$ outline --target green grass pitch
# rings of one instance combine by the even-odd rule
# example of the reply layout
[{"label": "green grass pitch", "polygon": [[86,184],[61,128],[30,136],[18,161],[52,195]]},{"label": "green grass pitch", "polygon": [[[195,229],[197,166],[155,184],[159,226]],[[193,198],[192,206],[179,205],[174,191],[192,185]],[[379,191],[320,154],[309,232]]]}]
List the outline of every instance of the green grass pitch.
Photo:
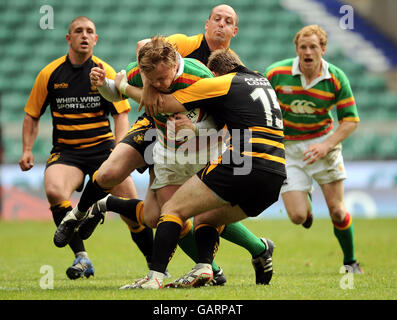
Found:
[{"label": "green grass pitch", "polygon": [[[52,222],[8,222],[0,221],[0,300],[260,300],[395,300],[397,296],[397,219],[354,219],[357,258],[365,271],[365,275],[355,275],[349,279],[339,272],[342,262],[342,254],[332,230],[332,225],[329,219],[315,219],[313,226],[308,230],[292,224],[289,220],[265,220],[251,219],[243,223],[258,236],[264,236],[273,240],[276,245],[273,260],[275,273],[269,286],[255,286],[254,274],[249,253],[244,249],[222,239],[216,261],[223,269],[227,277],[227,285],[220,287],[208,287],[193,289],[137,290],[118,290],[119,287],[145,275],[147,270],[143,256],[132,242],[127,228],[119,218],[107,220],[104,225],[100,225],[92,237],[86,241],[86,248],[95,268],[95,276],[88,279],[69,280],[65,273],[66,268],[71,265],[74,258],[69,248],[56,248],[52,241],[55,228]],[[168,267],[173,279],[189,271],[193,264],[179,248]],[[44,266],[49,266],[53,272],[53,289],[43,289],[48,282],[44,282],[43,277],[51,275]]]}]

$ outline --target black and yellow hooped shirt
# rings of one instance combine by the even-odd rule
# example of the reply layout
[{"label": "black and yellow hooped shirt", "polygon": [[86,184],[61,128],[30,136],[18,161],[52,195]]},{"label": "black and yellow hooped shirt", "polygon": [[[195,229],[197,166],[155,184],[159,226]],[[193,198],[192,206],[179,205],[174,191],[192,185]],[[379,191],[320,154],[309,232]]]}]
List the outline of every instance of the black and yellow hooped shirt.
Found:
[{"label": "black and yellow hooped shirt", "polygon": [[89,154],[98,153],[114,146],[115,138],[111,130],[108,115],[122,113],[131,109],[127,99],[113,104],[102,97],[95,86],[91,85],[89,77],[90,70],[101,62],[104,66],[108,78],[114,79],[115,71],[112,67],[97,57],[93,56],[80,66],[72,65],[67,55],[55,60],[42,69],[37,77],[24,110],[28,115],[39,119],[49,105],[50,106],[53,122],[53,148],[51,153],[63,150],[77,151],[82,154]]},{"label": "black and yellow hooped shirt", "polygon": [[175,99],[182,104],[188,110],[199,107],[206,111],[213,116],[218,129],[226,127],[231,135],[227,141],[228,149],[239,153],[244,156],[252,159],[253,168],[260,170],[273,172],[286,177],[285,164],[285,154],[282,114],[276,95],[268,80],[262,75],[248,69],[243,66],[239,66],[230,73],[219,77],[203,79],[188,87],[171,93]]}]

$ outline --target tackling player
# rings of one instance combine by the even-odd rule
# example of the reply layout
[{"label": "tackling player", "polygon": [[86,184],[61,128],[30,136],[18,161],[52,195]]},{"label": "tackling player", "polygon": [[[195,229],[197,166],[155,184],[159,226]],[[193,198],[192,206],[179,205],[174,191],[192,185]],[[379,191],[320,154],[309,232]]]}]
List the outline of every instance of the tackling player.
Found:
[{"label": "tackling player", "polygon": [[[184,277],[180,278],[175,285],[184,287],[205,285],[212,280],[211,263],[218,247],[219,239],[217,228],[222,225],[258,215],[278,199],[280,189],[285,177],[285,167],[282,119],[276,96],[269,82],[263,76],[244,67],[236,55],[229,50],[218,50],[211,54],[209,67],[219,75],[226,73],[228,75],[199,80],[193,85],[170,94],[162,94],[163,105],[152,110],[145,109],[148,114],[155,114],[159,112],[185,112],[200,107],[209,112],[213,116],[219,130],[226,125],[231,137],[227,140],[228,148],[216,162],[208,163],[205,167],[183,184],[161,208],[161,215],[157,228],[151,269],[146,277],[138,280],[127,287],[135,288],[158,289],[162,287],[164,272],[176,247],[181,230],[186,220],[195,216],[195,236],[200,258],[195,268]],[[271,253],[267,249],[264,266],[271,268]],[[140,93],[138,88],[128,87],[130,96]]]}]

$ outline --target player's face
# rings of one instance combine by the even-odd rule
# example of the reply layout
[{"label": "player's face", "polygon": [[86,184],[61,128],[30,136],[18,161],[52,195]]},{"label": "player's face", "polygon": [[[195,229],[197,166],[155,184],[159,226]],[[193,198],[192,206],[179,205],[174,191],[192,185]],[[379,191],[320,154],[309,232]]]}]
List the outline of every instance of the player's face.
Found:
[{"label": "player's face", "polygon": [[211,16],[206,22],[205,28],[206,34],[212,42],[221,44],[225,47],[229,47],[230,41],[232,37],[236,36],[238,29],[236,25],[236,17],[235,13],[231,7],[225,5],[221,5],[213,9]]},{"label": "player's face", "polygon": [[153,72],[145,73],[145,75],[147,79],[153,87],[162,92],[168,92],[168,90],[172,83],[176,75],[178,65],[173,66],[175,67],[170,67],[163,62],[159,62]]},{"label": "player's face", "polygon": [[297,55],[299,56],[300,64],[300,68],[303,73],[308,73],[319,72],[321,68],[321,61],[322,57],[325,53],[325,47],[321,47],[320,41],[317,35],[314,34],[309,36],[303,36],[299,38],[296,48]]},{"label": "player's face", "polygon": [[95,25],[91,21],[87,20],[76,20],[72,25],[70,29],[70,33],[67,34],[66,37],[70,47],[70,49],[79,54],[92,54],[93,48],[96,45],[98,37],[96,33]]}]

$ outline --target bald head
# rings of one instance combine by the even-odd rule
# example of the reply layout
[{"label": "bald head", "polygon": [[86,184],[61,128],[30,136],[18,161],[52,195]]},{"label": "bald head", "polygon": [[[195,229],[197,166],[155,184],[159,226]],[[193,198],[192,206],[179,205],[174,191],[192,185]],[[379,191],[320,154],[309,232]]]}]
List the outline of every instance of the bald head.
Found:
[{"label": "bald head", "polygon": [[211,19],[211,17],[214,13],[221,12],[225,12],[230,14],[233,18],[235,26],[239,25],[238,24],[238,16],[234,9],[230,6],[226,4],[223,4],[213,7],[209,15],[209,19]]}]

